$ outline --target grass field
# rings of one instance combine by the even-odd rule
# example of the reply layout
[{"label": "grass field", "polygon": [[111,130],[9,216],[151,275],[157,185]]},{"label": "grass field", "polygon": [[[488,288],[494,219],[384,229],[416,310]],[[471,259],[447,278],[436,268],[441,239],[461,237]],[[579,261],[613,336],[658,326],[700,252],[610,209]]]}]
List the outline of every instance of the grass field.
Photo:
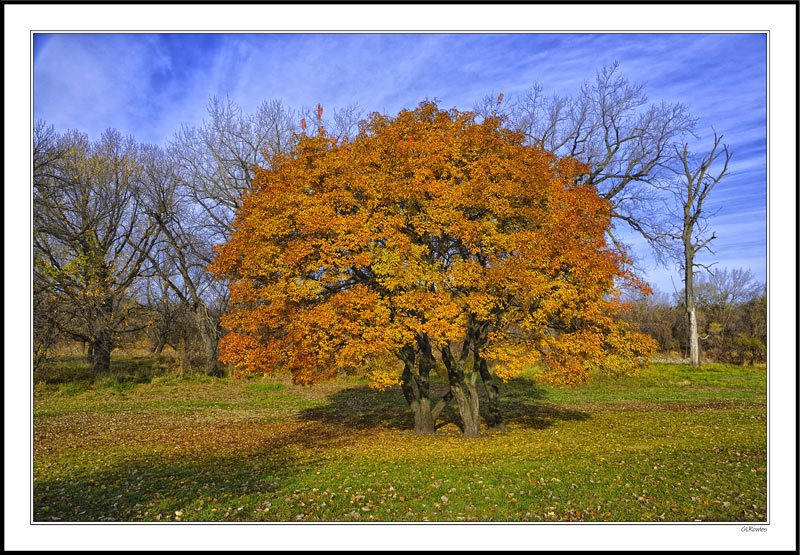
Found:
[{"label": "grass field", "polygon": [[129,366],[129,379],[82,380],[34,385],[34,521],[712,521],[766,521],[766,370],[713,364],[696,369],[677,364],[657,363],[637,378],[603,379],[573,390],[540,386],[528,374],[501,386],[501,404],[509,432],[483,432],[479,439],[460,438],[452,405],[434,437],[414,436],[410,413],[398,388],[383,392],[371,390],[359,378],[304,388],[276,378],[251,380],[155,377],[142,370],[142,361],[119,360],[117,368]]}]

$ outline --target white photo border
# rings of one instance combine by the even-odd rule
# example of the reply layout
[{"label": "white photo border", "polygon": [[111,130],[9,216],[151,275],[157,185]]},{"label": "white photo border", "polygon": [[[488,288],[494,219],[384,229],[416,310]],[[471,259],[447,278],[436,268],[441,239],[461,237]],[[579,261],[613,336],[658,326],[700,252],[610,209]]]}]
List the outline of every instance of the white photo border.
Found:
[{"label": "white photo border", "polygon": [[[797,6],[792,4],[591,4],[575,5],[537,4],[521,5],[190,5],[124,5],[14,4],[5,6],[5,186],[4,190],[5,304],[5,548],[11,550],[124,549],[327,550],[438,549],[534,550],[659,549],[728,550],[795,550],[797,520],[796,447],[797,386],[796,267],[797,204],[796,141]],[[31,479],[32,396],[30,378],[30,173],[32,58],[32,31],[145,31],[151,32],[182,31],[240,31],[467,32],[767,32],[769,45],[768,182],[769,408],[770,440],[769,524],[765,533],[743,533],[741,525],[681,524],[611,524],[607,525],[479,524],[452,525],[422,524],[194,524],[125,524],[46,525],[30,523]],[[385,541],[392,533],[403,533],[403,544]],[[243,20],[254,28],[241,29]]]}]

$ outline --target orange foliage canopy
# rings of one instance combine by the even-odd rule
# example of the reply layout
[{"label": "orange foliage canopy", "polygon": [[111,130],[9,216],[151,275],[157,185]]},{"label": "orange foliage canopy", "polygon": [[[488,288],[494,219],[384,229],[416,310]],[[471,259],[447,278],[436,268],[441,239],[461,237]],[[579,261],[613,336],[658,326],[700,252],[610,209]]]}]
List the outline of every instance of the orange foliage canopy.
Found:
[{"label": "orange foliage canopy", "polygon": [[587,380],[593,367],[629,373],[648,360],[656,344],[616,318],[621,307],[614,284],[625,282],[646,289],[629,271],[625,255],[609,247],[604,236],[610,224],[610,207],[591,187],[578,184],[586,168],[573,159],[561,159],[536,147],[524,145],[520,135],[503,128],[496,117],[476,123],[474,113],[442,110],[426,101],[416,109],[390,117],[373,113],[361,126],[356,138],[337,144],[323,133],[301,140],[291,154],[274,162],[272,169],[259,169],[235,221],[235,232],[220,249],[210,272],[230,282],[231,309],[222,322],[231,332],[221,341],[221,359],[246,372],[267,373],[280,369],[291,372],[296,383],[311,383],[332,377],[343,368],[367,368],[376,388],[398,383],[398,372],[380,363],[425,334],[434,346],[459,341],[473,325],[485,331],[481,355],[497,362],[494,373],[506,380],[521,372],[525,364],[539,362],[547,368],[544,378],[556,384],[575,384]]}]

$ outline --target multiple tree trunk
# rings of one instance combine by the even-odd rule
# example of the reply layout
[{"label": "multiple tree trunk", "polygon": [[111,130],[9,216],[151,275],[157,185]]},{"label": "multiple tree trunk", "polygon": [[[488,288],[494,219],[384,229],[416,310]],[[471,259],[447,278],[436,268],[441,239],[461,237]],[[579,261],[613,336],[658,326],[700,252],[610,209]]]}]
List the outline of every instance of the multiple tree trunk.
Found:
[{"label": "multiple tree trunk", "polygon": [[[499,389],[489,370],[486,359],[481,356],[480,350],[485,343],[485,337],[479,325],[473,323],[469,328],[457,357],[453,353],[451,346],[447,344],[440,346],[441,360],[447,374],[449,388],[446,394],[433,403],[430,391],[430,376],[437,363],[430,340],[425,333],[417,337],[416,345],[405,345],[398,355],[404,365],[401,383],[402,392],[413,413],[415,434],[432,434],[435,430],[437,420],[444,408],[454,399],[460,417],[462,434],[466,437],[478,437],[481,429],[480,401],[477,381],[480,376],[486,390],[488,411],[485,423],[490,431],[507,429],[502,421],[499,400]],[[472,364],[468,363],[472,354]]]},{"label": "multiple tree trunk", "polygon": [[430,374],[435,365],[435,361],[430,350],[430,345],[425,336],[421,341],[423,347],[418,357],[414,347],[407,345],[398,353],[404,365],[402,377],[401,388],[405,398],[412,410],[414,417],[414,432],[421,434],[430,434],[434,432],[435,421],[444,405],[441,401],[438,405],[435,415],[431,405],[430,390]]}]

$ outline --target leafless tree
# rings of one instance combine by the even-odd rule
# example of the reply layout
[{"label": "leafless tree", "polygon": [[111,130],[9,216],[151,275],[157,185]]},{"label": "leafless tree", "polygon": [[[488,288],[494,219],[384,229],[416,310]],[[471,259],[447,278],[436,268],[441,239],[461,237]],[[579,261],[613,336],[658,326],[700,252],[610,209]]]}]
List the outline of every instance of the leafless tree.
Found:
[{"label": "leafless tree", "polygon": [[33,249],[34,263],[35,305],[39,305],[38,319],[47,321],[68,337],[89,343],[93,372],[109,369],[111,353],[121,333],[134,331],[132,315],[140,309],[131,291],[133,284],[141,276],[146,253],[156,240],[156,229],[144,216],[137,192],[141,188],[140,153],[137,143],[114,130],[107,130],[98,142],[90,143],[87,136],[74,131],[60,136],[43,124],[37,124],[34,134]]},{"label": "leafless tree", "polygon": [[198,126],[182,126],[165,152],[153,147],[148,152],[146,202],[149,215],[159,230],[161,239],[147,255],[154,270],[174,295],[183,302],[192,316],[201,343],[204,369],[208,375],[218,375],[222,372],[218,362],[218,343],[223,333],[219,323],[227,298],[226,285],[213,282],[204,270],[214,258],[213,246],[224,242],[232,230],[236,212],[244,197],[250,190],[256,167],[269,167],[276,157],[288,153],[297,137],[300,116],[276,100],[263,102],[253,114],[246,115],[233,101],[211,98],[208,107],[208,118]]},{"label": "leafless tree", "polygon": [[356,136],[359,130],[359,124],[364,118],[364,113],[356,103],[342,108],[334,108],[328,118],[328,113],[321,104],[314,108],[304,107],[299,112],[301,119],[301,130],[309,136],[319,132],[320,128],[329,136],[335,138],[338,144],[349,140]]},{"label": "leafless tree", "polygon": [[[143,203],[148,216],[159,231],[159,240],[145,254],[167,297],[175,296],[191,316],[201,341],[204,372],[208,375],[221,375],[221,369],[218,363],[218,344],[221,334],[219,315],[210,309],[217,297],[224,294],[210,279],[204,270],[213,258],[212,240],[215,236],[214,224],[208,225],[207,212],[193,201],[192,191],[185,191],[175,173],[173,163],[161,149],[150,146],[146,150],[145,178],[147,185],[142,192]],[[176,314],[182,312],[180,308],[175,307]]]},{"label": "leafless tree", "polygon": [[[184,336],[188,321],[193,329],[194,324],[188,312],[188,307],[179,297],[175,295],[167,282],[156,272],[155,276],[146,278],[142,288],[143,304],[148,310],[148,324],[145,334],[149,342],[152,352],[156,355],[161,355],[165,347],[169,346],[177,351],[180,339]],[[173,276],[177,273],[166,271],[168,275]],[[156,270],[164,266],[159,265]]]},{"label": "leafless tree", "polygon": [[229,232],[237,209],[244,195],[249,191],[256,167],[269,167],[274,156],[288,152],[293,143],[299,119],[294,111],[286,108],[277,100],[263,102],[252,115],[244,115],[238,105],[229,99],[210,98],[207,118],[198,126],[182,126],[173,139],[168,150],[180,188],[178,194],[193,202],[200,211],[198,215],[212,244],[222,243]]},{"label": "leafless tree", "polygon": [[708,216],[704,203],[715,187],[726,174],[732,154],[726,145],[722,143],[722,136],[715,133],[713,143],[710,151],[701,156],[692,155],[686,143],[674,147],[676,163],[672,169],[677,177],[669,189],[675,199],[675,208],[669,210],[672,227],[663,233],[679,247],[672,254],[679,262],[683,272],[684,290],[684,304],[687,317],[689,340],[689,356],[691,365],[696,366],[700,365],[696,294],[694,286],[696,269],[701,268],[709,271],[710,265],[699,262],[696,255],[705,249],[712,253],[709,244],[716,238],[716,234],[708,230]]},{"label": "leafless tree", "polygon": [[[546,95],[541,84],[536,83],[526,92],[501,104],[492,96],[484,98],[474,109],[481,115],[499,115],[506,118],[509,126],[521,132],[529,143],[538,145],[559,155],[576,158],[589,166],[582,182],[595,186],[599,194],[611,202],[615,221],[641,234],[651,245],[656,256],[661,256],[661,231],[665,223],[657,217],[659,211],[654,209],[662,197],[654,186],[669,177],[668,168],[675,156],[673,147],[693,132],[696,122],[681,103],[648,104],[643,84],[634,84],[619,74],[617,63],[598,71],[593,82],[585,82],[576,96]],[[611,237],[620,248],[624,246],[612,232]]]},{"label": "leafless tree", "polygon": [[[694,287],[696,303],[700,312],[705,314],[708,325],[706,332],[710,337],[710,347],[715,351],[725,350],[731,340],[735,339],[736,331],[741,332],[740,322],[743,305],[756,301],[766,294],[764,284],[757,281],[752,270],[741,269],[713,269],[707,273],[696,276]],[[702,327],[698,333],[703,333]]]},{"label": "leafless tree", "polygon": [[742,268],[730,270],[726,268],[712,270],[698,280],[696,284],[697,301],[705,308],[710,308],[720,306],[733,306],[759,298],[764,295],[764,284],[758,281],[751,270]]}]

